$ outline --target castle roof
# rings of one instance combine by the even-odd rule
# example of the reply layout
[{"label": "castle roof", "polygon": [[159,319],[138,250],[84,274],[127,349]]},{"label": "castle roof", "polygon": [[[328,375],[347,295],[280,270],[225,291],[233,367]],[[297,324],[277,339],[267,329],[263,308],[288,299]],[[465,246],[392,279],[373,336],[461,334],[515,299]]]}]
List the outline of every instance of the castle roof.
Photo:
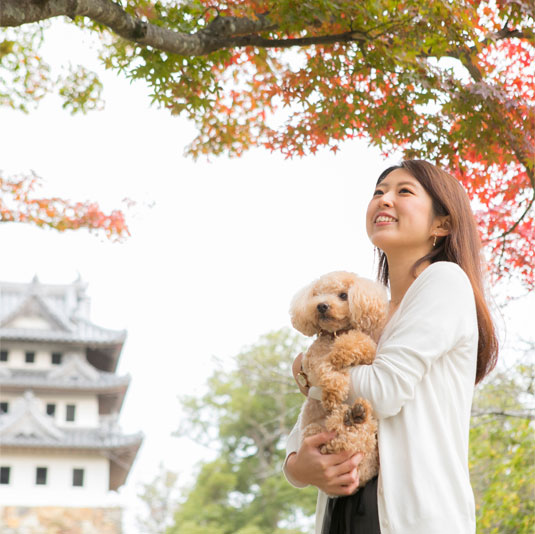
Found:
[{"label": "castle roof", "polygon": [[38,401],[30,390],[14,402],[13,410],[9,413],[0,415],[0,445],[3,449],[14,448],[18,450],[29,449],[55,449],[96,451],[109,457],[110,461],[110,489],[118,489],[125,481],[132,464],[143,439],[142,433],[126,435],[121,432],[115,418],[104,419],[105,423],[96,428],[59,428],[53,418],[43,413]]},{"label": "castle roof", "polygon": [[50,376],[50,372],[45,370],[7,369],[3,367],[0,371],[0,388],[19,388],[39,390],[49,389],[56,390],[71,390],[97,392],[114,391],[128,386],[130,382],[130,375],[118,376],[112,373],[108,373],[100,371],[96,379],[92,379],[81,376],[64,377],[62,376]]},{"label": "castle roof", "polygon": [[115,371],[119,355],[126,338],[126,331],[106,329],[91,322],[89,318],[89,299],[86,293],[87,286],[78,280],[71,284],[41,284],[35,276],[31,284],[0,282],[0,340],[60,343],[70,345],[82,345],[88,348],[88,356],[93,364],[100,369],[111,372]]},{"label": "castle roof", "polygon": [[119,376],[114,373],[99,370],[89,364],[82,354],[66,354],[65,363],[55,368],[46,370],[36,369],[1,368],[0,373],[0,387],[34,389],[72,390],[97,392],[114,391],[124,389],[129,385],[130,379],[129,375]]}]

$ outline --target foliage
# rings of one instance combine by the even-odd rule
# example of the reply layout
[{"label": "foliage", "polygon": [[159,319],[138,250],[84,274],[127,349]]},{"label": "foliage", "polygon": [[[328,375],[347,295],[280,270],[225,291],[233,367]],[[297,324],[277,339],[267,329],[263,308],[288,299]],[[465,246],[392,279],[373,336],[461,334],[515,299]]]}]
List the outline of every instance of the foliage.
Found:
[{"label": "foliage", "polygon": [[199,397],[183,398],[182,403],[187,414],[186,421],[177,434],[188,436],[203,444],[217,447],[218,454],[215,460],[203,464],[195,483],[176,512],[174,525],[168,529],[167,534],[297,534],[300,530],[282,524],[292,524],[297,512],[312,513],[315,502],[315,492],[311,489],[297,491],[289,485],[282,475],[281,468],[285,453],[285,440],[296,420],[302,399],[292,379],[291,366],[294,357],[302,348],[300,340],[286,329],[264,336],[253,346],[235,358],[236,367],[228,372],[218,367],[209,379],[207,385],[208,393]]},{"label": "foliage", "polygon": [[103,102],[101,99],[102,85],[96,74],[81,66],[76,67],[70,66],[67,74],[61,79],[62,85],[59,90],[59,94],[63,99],[62,107],[69,110],[73,114],[80,111],[84,112],[103,109]]},{"label": "foliage", "polygon": [[51,227],[59,231],[72,230],[84,228],[94,231],[103,231],[108,238],[120,239],[129,235],[128,229],[122,212],[115,210],[108,215],[101,211],[97,203],[93,202],[72,202],[57,197],[47,198],[41,198],[35,195],[39,185],[39,178],[34,174],[14,177],[4,178],[0,171],[0,222],[17,222],[32,223],[40,227]]},{"label": "foliage", "polygon": [[49,71],[49,67],[42,59],[38,52],[43,42],[43,27],[22,27],[16,31],[8,29],[0,33],[0,105],[28,112],[28,105],[37,104],[52,88]]},{"label": "foliage", "polygon": [[[24,32],[39,34],[39,27],[24,24],[66,14],[83,30],[102,35],[101,57],[106,67],[149,84],[154,102],[174,113],[183,115],[195,122],[199,131],[188,150],[194,157],[210,154],[239,155],[251,147],[263,147],[291,156],[311,155],[324,146],[335,152],[346,139],[362,138],[385,151],[402,150],[405,157],[429,159],[450,170],[466,186],[478,212],[482,236],[497,277],[514,273],[531,289],[535,283],[534,264],[535,139],[535,41],[534,28],[535,8],[532,0],[431,0],[425,3],[418,0],[318,0],[302,2],[283,0],[188,0],[178,4],[169,0],[122,0],[118,5],[109,1],[85,0],[68,12],[60,0],[48,0],[46,10],[33,1],[29,9],[15,9],[30,0],[4,0],[5,9],[0,8],[0,26],[20,26]],[[25,45],[16,47],[11,37],[0,42],[0,69],[16,64],[19,57],[27,61],[23,70],[36,79],[39,71],[46,81],[46,64],[35,57],[40,41],[28,38]],[[98,83],[82,75],[86,90],[68,92],[76,102]],[[28,96],[20,87],[25,76],[17,76],[12,91],[25,106]],[[34,91],[37,99],[55,84],[43,82]]]},{"label": "foliage", "polygon": [[[531,534],[535,528],[535,365],[531,358],[531,363],[520,363],[511,370],[496,373],[491,381],[476,391],[473,408],[473,415],[470,436],[470,460],[471,478],[476,498],[478,534]],[[532,358],[535,347],[533,345],[526,355]]]},{"label": "foliage", "polygon": [[38,52],[45,39],[45,31],[50,24],[44,24],[39,26],[26,26],[16,29],[6,28],[0,32],[0,106],[5,106],[24,112],[28,112],[39,103],[46,94],[56,89],[63,102],[63,108],[68,109],[71,113],[82,112],[103,108],[101,97],[102,85],[96,74],[80,65],[74,66],[70,65],[66,72],[56,76],[52,75],[50,67]]},{"label": "foliage", "polygon": [[137,523],[140,530],[143,534],[164,534],[167,527],[170,522],[172,512],[177,505],[176,486],[178,475],[166,469],[160,464],[158,473],[152,482],[148,483],[142,485],[141,491],[138,496],[145,506],[145,514],[139,514],[137,518]]}]

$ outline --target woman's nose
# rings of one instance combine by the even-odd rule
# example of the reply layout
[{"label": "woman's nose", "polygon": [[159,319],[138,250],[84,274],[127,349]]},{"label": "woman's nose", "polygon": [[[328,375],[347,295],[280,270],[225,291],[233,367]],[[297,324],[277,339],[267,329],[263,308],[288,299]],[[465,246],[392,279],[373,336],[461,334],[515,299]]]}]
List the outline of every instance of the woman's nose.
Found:
[{"label": "woman's nose", "polygon": [[387,193],[382,195],[380,204],[383,206],[392,206],[392,199],[391,195]]}]

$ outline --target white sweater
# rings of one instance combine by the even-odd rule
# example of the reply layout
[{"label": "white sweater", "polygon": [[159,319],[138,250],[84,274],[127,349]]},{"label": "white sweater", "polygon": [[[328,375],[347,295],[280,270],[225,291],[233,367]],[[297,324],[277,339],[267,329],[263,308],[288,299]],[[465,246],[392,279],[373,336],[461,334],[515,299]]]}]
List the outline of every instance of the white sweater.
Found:
[{"label": "white sweater", "polygon": [[[470,282],[460,267],[451,262],[436,262],[425,269],[409,288],[395,313],[387,325],[379,341],[376,359],[371,366],[358,366],[352,370],[350,402],[360,396],[370,400],[378,419],[378,439],[381,464],[378,485],[378,509],[382,534],[475,534],[475,504],[468,473],[468,445],[470,414],[476,371],[478,331],[474,297]],[[316,534],[320,534],[327,497],[320,490],[316,513]],[[288,438],[287,454],[298,451],[300,440],[298,422]],[[287,479],[296,487],[303,486],[290,478],[284,468]]]}]

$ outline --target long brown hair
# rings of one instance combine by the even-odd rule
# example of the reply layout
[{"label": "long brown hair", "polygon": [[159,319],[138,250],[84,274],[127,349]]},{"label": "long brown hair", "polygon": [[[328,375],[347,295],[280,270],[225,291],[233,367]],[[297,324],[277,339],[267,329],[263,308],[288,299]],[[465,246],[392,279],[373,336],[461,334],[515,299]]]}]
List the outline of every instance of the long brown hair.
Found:
[{"label": "long brown hair", "polygon": [[[403,169],[410,173],[423,187],[431,197],[435,217],[449,215],[449,234],[437,240],[437,245],[426,255],[418,260],[413,267],[413,273],[422,262],[450,261],[459,265],[469,278],[474,292],[479,333],[476,378],[476,385],[496,366],[498,355],[498,341],[492,317],[486,300],[483,279],[481,255],[481,243],[467,193],[459,182],[451,175],[428,162],[421,160],[405,160],[399,165],[387,168],[379,177],[377,185],[391,172],[396,169]],[[379,251],[378,278],[383,284],[388,285],[389,277],[388,261],[385,252]]]}]

